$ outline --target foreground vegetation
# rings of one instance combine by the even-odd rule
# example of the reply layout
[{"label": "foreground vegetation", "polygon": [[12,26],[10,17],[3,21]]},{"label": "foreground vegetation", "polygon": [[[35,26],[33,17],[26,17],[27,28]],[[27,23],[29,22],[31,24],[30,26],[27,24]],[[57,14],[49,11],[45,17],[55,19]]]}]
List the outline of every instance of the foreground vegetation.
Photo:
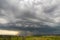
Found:
[{"label": "foreground vegetation", "polygon": [[24,36],[26,37],[22,36],[0,36],[0,40],[60,40],[60,36]]}]

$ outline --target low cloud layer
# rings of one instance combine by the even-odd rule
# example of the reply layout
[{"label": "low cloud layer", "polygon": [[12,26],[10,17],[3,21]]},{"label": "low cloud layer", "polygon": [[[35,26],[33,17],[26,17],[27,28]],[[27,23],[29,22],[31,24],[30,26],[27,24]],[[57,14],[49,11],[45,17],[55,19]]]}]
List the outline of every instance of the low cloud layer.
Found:
[{"label": "low cloud layer", "polygon": [[0,20],[1,18],[6,20],[5,21],[7,20],[9,22],[5,24],[2,24],[2,23],[4,20],[1,22],[0,21],[0,25],[6,25],[4,26],[11,25],[19,26],[32,27],[43,27],[40,25],[46,25],[50,27],[55,27],[53,28],[60,26],[60,1],[58,0],[41,0],[43,1],[39,0],[34,0],[36,1],[32,0],[0,0]]}]

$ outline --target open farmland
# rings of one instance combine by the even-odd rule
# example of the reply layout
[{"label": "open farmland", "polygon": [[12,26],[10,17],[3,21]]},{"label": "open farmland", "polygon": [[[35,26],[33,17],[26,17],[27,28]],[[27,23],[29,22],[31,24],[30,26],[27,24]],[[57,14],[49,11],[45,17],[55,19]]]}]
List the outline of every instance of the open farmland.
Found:
[{"label": "open farmland", "polygon": [[19,36],[0,36],[0,40],[60,40],[60,36],[25,36],[27,37]]}]

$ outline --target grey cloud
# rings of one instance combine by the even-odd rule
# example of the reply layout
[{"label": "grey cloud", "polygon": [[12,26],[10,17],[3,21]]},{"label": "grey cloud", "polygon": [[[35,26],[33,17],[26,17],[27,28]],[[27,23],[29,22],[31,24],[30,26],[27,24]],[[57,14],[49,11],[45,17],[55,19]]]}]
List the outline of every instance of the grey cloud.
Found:
[{"label": "grey cloud", "polygon": [[[0,13],[6,16],[6,17],[8,17],[8,20],[12,21],[13,22],[13,21],[15,22],[14,20],[16,20],[16,19],[26,19],[26,20],[29,20],[27,18],[33,18],[34,19],[34,18],[40,20],[40,21],[45,21],[48,22],[49,20],[48,20],[49,18],[48,17],[50,17],[50,16],[46,16],[47,14],[44,13],[44,11],[42,10],[42,13],[39,7],[39,9],[37,8],[37,10],[39,12],[39,11],[41,12],[40,14],[38,13],[39,14],[35,13],[35,11],[31,12],[31,10],[34,10],[35,8],[31,9],[35,5],[34,3],[32,7],[30,7],[31,10],[29,10],[29,8],[28,8],[28,11],[30,11],[30,12],[27,12],[27,10],[25,9],[23,11],[22,9],[18,9],[18,7],[19,5],[16,6],[16,4],[19,4],[18,1],[16,2],[16,0],[15,1],[14,0],[13,1],[12,0],[10,2],[7,0],[4,1],[4,0],[1,0],[0,4],[1,3],[1,6],[2,7],[1,10],[5,11],[5,13]],[[24,4],[24,7],[25,7],[25,5],[27,5],[27,4]],[[51,8],[47,10],[50,10],[51,9],[52,10]],[[14,4],[11,4],[11,2]],[[23,5],[20,5],[20,6],[23,6]],[[23,0],[22,2],[24,2]],[[41,15],[41,14],[43,14]],[[37,17],[37,16],[39,16]],[[28,4],[29,5],[29,4]],[[41,6],[41,5],[40,5]],[[43,8],[42,8],[43,9]],[[26,11],[25,11],[26,10]],[[37,15],[36,14],[37,14]],[[10,18],[10,19],[9,19]]]},{"label": "grey cloud", "polygon": [[53,5],[55,6],[45,8],[44,11],[46,13],[50,13],[50,14],[55,11],[58,6],[59,5]]},{"label": "grey cloud", "polygon": [[[15,4],[19,4],[19,2],[18,2],[19,0],[16,2],[16,0],[13,0],[13,1],[11,0],[10,2],[8,0],[0,0],[1,2],[0,2],[1,4],[0,5],[1,5],[1,10],[5,11],[5,13],[0,13],[8,17],[9,20],[13,22],[14,21],[15,22],[16,20],[15,19],[25,19],[28,20],[28,18],[33,18],[34,19],[40,20],[41,22],[54,22],[50,20],[54,20],[52,19],[51,15],[53,16],[53,12],[54,12],[54,10],[58,7],[55,4],[49,7],[48,7],[48,5],[46,5],[47,6],[47,8],[44,9],[44,7],[43,7],[44,5],[41,5],[41,4],[35,6],[41,6],[41,9],[40,9],[40,7],[39,8],[34,8],[34,6],[35,4],[33,4],[34,5],[25,9],[19,9],[20,6],[22,6],[23,7],[23,4],[24,4],[24,7],[26,7],[31,4],[24,4],[24,3],[22,4],[22,5],[20,4],[20,6]],[[37,9],[36,11],[38,11],[38,13],[35,12],[35,11],[33,11],[34,9]],[[23,0],[22,2],[24,2]],[[27,6],[25,6],[25,5],[27,5]],[[26,9],[28,9],[27,11]],[[11,3],[11,2],[13,2]],[[25,2],[25,3],[27,3]],[[31,11],[31,10],[33,10]],[[36,3],[37,4],[37,3]],[[44,3],[43,3],[44,4]],[[42,7],[43,7],[43,8]],[[33,8],[33,9],[32,9]],[[31,9],[31,10],[30,10]],[[42,10],[41,10],[42,9]],[[45,9],[46,9],[46,10]],[[25,11],[26,10],[26,11]],[[45,10],[45,11],[44,11]],[[36,15],[37,14],[37,15]],[[49,15],[48,15],[49,14]],[[51,18],[50,17],[51,17]],[[9,18],[10,18],[10,19]],[[14,20],[15,20],[15,21]],[[47,25],[48,25],[48,24]]]},{"label": "grey cloud", "polygon": [[[6,24],[6,26],[11,26],[12,23],[12,27],[13,25],[16,26],[16,24],[22,24],[26,26],[25,24],[31,25],[32,24],[33,26],[38,26],[37,28],[39,27],[39,28],[42,27],[41,25],[42,25],[47,28],[46,26],[44,26],[45,25],[49,26],[49,27],[51,27],[51,29],[54,29],[55,30],[55,26],[59,26],[60,22],[59,20],[60,20],[60,14],[59,14],[60,13],[59,10],[60,10],[59,3],[57,0],[55,0],[55,2],[54,1],[53,2],[51,1],[50,2],[47,0],[46,1],[41,1],[38,3],[38,1],[36,0],[36,1],[31,2],[31,1],[29,2],[29,1],[24,1],[24,0],[0,0],[0,16],[1,18],[6,18],[7,20],[11,22],[9,24]],[[8,28],[6,27],[7,29],[11,27],[8,27]],[[16,28],[18,29],[17,27],[15,27]],[[29,28],[30,26],[28,26]],[[22,27],[24,29],[24,27]],[[19,26],[20,27],[21,25]],[[35,27],[32,27],[35,28]],[[36,2],[37,1],[37,2]],[[48,2],[47,1],[48,1]],[[59,15],[59,16],[58,15]],[[59,17],[59,18],[58,17]],[[39,25],[39,26],[38,26]],[[14,27],[13,27],[14,28]],[[20,28],[19,29],[20,29]],[[26,29],[25,30],[26,30]]]}]

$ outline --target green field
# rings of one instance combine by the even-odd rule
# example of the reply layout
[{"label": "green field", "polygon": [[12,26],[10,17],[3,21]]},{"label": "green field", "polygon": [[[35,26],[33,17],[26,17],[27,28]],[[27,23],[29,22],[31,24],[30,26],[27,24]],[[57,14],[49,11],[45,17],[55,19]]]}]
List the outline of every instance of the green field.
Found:
[{"label": "green field", "polygon": [[23,37],[19,36],[0,36],[0,40],[60,40],[60,36],[27,36],[25,37],[21,36]]}]

